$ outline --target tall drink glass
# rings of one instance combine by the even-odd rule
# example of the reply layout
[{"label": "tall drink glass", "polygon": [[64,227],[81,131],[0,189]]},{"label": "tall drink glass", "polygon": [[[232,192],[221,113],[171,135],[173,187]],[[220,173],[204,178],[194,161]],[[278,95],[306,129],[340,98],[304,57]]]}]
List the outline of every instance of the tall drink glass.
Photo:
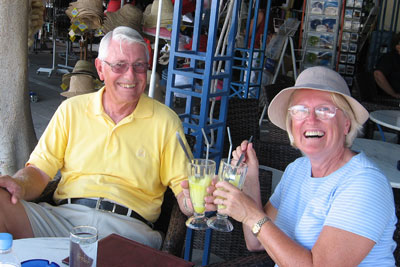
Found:
[{"label": "tall drink glass", "polygon": [[186,222],[186,226],[192,229],[199,230],[203,230],[207,229],[207,219],[205,216],[205,201],[204,199],[207,194],[207,188],[211,183],[213,176],[215,175],[216,165],[215,161],[211,160],[199,159],[193,159],[188,165],[188,172],[189,188],[191,201],[193,205],[194,211],[194,215],[189,218]]},{"label": "tall drink glass", "polygon": [[[222,159],[220,164],[218,176],[218,180],[221,181],[225,180],[229,182],[238,188],[242,189],[244,183],[248,167],[246,163],[242,163],[238,166],[235,164],[228,164],[227,159]],[[225,232],[231,232],[234,228],[232,224],[229,220],[227,215],[224,215],[217,212],[217,216],[212,217],[207,221],[207,225],[211,228],[218,231]],[[224,205],[218,205],[218,210],[226,208]]]}]

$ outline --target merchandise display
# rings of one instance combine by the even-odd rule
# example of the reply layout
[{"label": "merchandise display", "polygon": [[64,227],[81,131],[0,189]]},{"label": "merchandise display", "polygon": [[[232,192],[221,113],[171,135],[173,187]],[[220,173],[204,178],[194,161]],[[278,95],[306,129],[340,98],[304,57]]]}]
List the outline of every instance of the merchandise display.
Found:
[{"label": "merchandise display", "polygon": [[362,10],[363,2],[362,0],[351,0],[346,2],[344,9],[344,21],[342,27],[342,35],[341,42],[339,45],[340,49],[338,71],[345,79],[347,83],[350,88],[353,84],[353,77],[356,71],[357,54],[358,52],[359,33],[362,27],[362,23],[361,20],[364,14]]},{"label": "merchandise display", "polygon": [[337,51],[336,51],[340,21],[341,0],[323,0],[315,1],[307,1],[306,9],[304,13],[304,20],[303,29],[304,27],[302,49],[304,52],[304,59],[301,63],[301,70],[309,67],[319,65],[334,68],[336,64],[335,60]]}]

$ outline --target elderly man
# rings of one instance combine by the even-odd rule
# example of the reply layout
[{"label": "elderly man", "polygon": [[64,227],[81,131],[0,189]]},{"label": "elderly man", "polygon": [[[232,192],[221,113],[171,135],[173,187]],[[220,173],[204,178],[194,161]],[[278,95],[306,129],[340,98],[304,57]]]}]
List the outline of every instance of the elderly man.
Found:
[{"label": "elderly man", "polygon": [[[183,137],[182,125],[177,115],[169,108],[143,94],[145,89],[149,55],[143,38],[133,29],[126,27],[118,27],[105,35],[100,44],[98,57],[95,63],[99,76],[105,83],[104,88],[94,93],[73,97],[63,102],[54,115],[47,128],[25,166],[12,177],[5,175],[0,178],[0,232],[13,233],[15,238],[36,237],[68,236],[71,228],[77,225],[93,225],[99,230],[99,238],[115,233],[159,249],[163,239],[159,232],[152,229],[151,224],[158,219],[165,189],[169,186],[176,196],[183,212],[189,215],[191,205],[182,192],[181,182],[186,180],[186,158],[176,139],[177,130]],[[59,169],[61,173],[61,180],[54,194],[55,207],[45,203],[36,204],[28,201],[36,199],[43,191],[47,184],[56,174]]]}]

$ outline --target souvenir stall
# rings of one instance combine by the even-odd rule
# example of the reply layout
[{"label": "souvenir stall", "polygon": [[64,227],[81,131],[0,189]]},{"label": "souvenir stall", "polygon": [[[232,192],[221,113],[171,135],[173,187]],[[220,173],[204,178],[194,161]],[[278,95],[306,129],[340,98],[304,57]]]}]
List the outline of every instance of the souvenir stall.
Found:
[{"label": "souvenir stall", "polygon": [[[357,70],[361,49],[370,33],[365,31],[366,27],[371,24],[370,20],[371,6],[375,6],[372,0],[349,0],[345,1],[339,0],[304,0],[302,31],[299,44],[302,52],[302,61],[300,65],[300,70],[316,65],[325,66],[336,70],[342,75],[350,87],[353,85],[353,78]],[[370,27],[369,31],[373,30]]]}]

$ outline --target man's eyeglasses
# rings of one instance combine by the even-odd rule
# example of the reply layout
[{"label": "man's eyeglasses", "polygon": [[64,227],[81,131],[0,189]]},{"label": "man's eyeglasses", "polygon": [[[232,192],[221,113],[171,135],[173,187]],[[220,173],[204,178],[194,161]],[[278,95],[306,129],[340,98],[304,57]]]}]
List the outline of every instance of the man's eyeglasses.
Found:
[{"label": "man's eyeglasses", "polygon": [[[321,120],[327,120],[333,118],[336,114],[336,110],[337,112],[338,108],[333,106],[327,105],[321,105],[316,107],[315,106],[314,110],[316,117]],[[291,117],[296,120],[303,120],[307,118],[309,116],[312,109],[307,107],[303,105],[297,105],[290,107],[288,110]]]},{"label": "man's eyeglasses", "polygon": [[147,72],[149,64],[147,63],[135,63],[131,64],[123,62],[121,62],[113,64],[103,60],[103,62],[104,62],[111,67],[111,70],[115,73],[122,74],[126,72],[129,68],[129,66],[132,66],[133,70],[137,73],[143,73]]}]

